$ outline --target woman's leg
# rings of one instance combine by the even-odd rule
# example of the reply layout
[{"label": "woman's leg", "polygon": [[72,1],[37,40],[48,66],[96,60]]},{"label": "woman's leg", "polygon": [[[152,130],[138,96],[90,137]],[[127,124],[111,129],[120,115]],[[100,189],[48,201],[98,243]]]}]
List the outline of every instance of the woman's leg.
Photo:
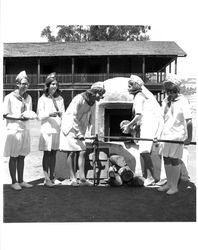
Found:
[{"label": "woman's leg", "polygon": [[167,182],[166,184],[160,187],[159,187],[158,191],[166,191],[170,189],[171,185],[171,177],[172,179],[171,172],[171,167],[172,167],[170,158],[168,157],[163,157],[164,161],[164,166],[166,174]]},{"label": "woman's leg", "polygon": [[51,181],[49,177],[49,173],[48,173],[50,166],[50,159],[51,161],[50,153],[52,152],[48,151],[44,151],[43,155],[43,159],[42,163],[43,167],[43,171],[45,179],[44,185],[48,187],[53,187],[53,183]]},{"label": "woman's leg", "polygon": [[17,169],[18,177],[18,181],[21,187],[30,188],[34,186],[30,184],[26,182],[25,183],[23,179],[24,171],[24,164],[25,156],[21,156],[21,155],[17,157]]},{"label": "woman's leg", "polygon": [[67,154],[67,165],[69,169],[70,178],[72,181],[76,181],[76,173],[74,169],[74,158],[75,152],[71,151],[68,151]]},{"label": "woman's leg", "polygon": [[24,166],[24,162],[25,156],[18,156],[17,159],[17,166],[18,180],[19,183],[22,183],[23,181]]},{"label": "woman's leg", "polygon": [[78,160],[78,164],[80,175],[80,179],[81,181],[85,181],[86,180],[84,168],[85,162],[85,151],[80,151],[79,153]]},{"label": "woman's leg", "polygon": [[50,180],[53,180],[55,178],[54,174],[55,170],[56,158],[56,150],[52,150],[50,153],[50,163],[49,161],[50,165],[49,163],[50,173]]},{"label": "woman's leg", "polygon": [[49,169],[50,161],[50,152],[48,151],[44,151],[43,154],[43,158],[42,163],[43,169],[45,180],[49,180],[48,169]]},{"label": "woman's leg", "polygon": [[17,163],[17,158],[19,157],[10,157],[9,162],[9,170],[12,181],[11,189],[12,187],[14,190],[18,190],[18,191],[22,189],[20,185],[19,184],[16,179]]},{"label": "woman's leg", "polygon": [[16,177],[17,162],[17,157],[10,157],[9,162],[9,170],[12,182],[12,184],[16,183],[17,182]]},{"label": "woman's leg", "polygon": [[178,192],[178,183],[180,176],[181,170],[181,166],[179,160],[180,159],[172,158],[171,157],[171,162],[170,171],[171,179],[170,188],[167,192],[167,194],[174,194]]},{"label": "woman's leg", "polygon": [[80,181],[79,185],[82,186],[93,186],[93,183],[90,181],[86,179],[85,172],[85,155],[86,151],[80,151],[79,154],[78,160],[78,164],[80,175]]},{"label": "woman's leg", "polygon": [[[141,155],[140,156],[142,157],[144,165],[144,167],[142,167],[143,171],[143,177],[146,178],[147,178],[147,171],[149,170],[151,174],[151,176],[155,179],[154,175],[153,166],[153,165],[150,153],[144,152],[139,154]],[[141,164],[142,166],[142,161]],[[158,179],[157,181],[159,181]]]}]

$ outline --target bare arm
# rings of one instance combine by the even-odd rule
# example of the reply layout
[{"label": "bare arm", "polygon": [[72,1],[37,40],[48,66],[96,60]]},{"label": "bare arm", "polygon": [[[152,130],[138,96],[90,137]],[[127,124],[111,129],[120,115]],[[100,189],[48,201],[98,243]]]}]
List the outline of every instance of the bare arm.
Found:
[{"label": "bare arm", "polygon": [[186,140],[184,142],[185,145],[189,145],[192,140],[192,131],[193,133],[192,119],[186,119],[187,131],[188,136]]}]

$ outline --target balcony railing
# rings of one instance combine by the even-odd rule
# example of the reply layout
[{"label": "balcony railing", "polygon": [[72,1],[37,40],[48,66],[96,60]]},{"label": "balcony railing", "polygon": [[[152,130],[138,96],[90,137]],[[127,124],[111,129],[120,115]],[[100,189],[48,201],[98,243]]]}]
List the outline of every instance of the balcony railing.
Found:
[{"label": "balcony railing", "polygon": [[[104,73],[96,74],[86,74],[83,73],[79,74],[57,74],[57,79],[60,84],[64,84],[71,83],[69,84],[76,83],[93,83],[99,81],[104,81],[111,78],[118,77],[130,77],[130,73],[112,73],[108,74]],[[145,83],[150,84],[148,83],[156,84],[160,82],[164,79],[165,75],[165,73],[161,73],[161,80],[158,74],[156,73],[149,73],[145,74]],[[47,74],[41,74],[39,78],[39,83],[38,80],[38,75],[36,74],[30,74],[28,76],[32,84],[44,84],[47,76]],[[11,74],[6,74],[4,77],[4,85],[9,84],[14,84],[17,75]],[[142,78],[142,74],[135,74],[140,76]]]}]

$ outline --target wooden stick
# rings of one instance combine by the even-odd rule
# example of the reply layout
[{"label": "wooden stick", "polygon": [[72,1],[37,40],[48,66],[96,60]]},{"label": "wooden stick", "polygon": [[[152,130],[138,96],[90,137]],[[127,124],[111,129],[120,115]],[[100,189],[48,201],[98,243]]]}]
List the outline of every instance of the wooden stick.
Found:
[{"label": "wooden stick", "polygon": [[[142,141],[151,141],[155,142],[155,140],[154,139],[144,138],[131,137],[127,136],[98,136],[101,138],[108,139],[112,139],[122,141],[127,141],[125,140],[129,141],[133,140]],[[164,142],[171,143],[184,144],[184,141],[171,140],[159,139],[160,140],[156,140],[156,142]],[[83,138],[86,139],[95,140],[96,138],[96,136],[92,136],[91,137],[87,137]],[[196,145],[196,142],[190,142],[191,145]]]},{"label": "wooden stick", "polygon": [[[113,136],[103,136],[102,138],[108,139],[123,140],[136,140],[140,141],[138,140],[143,141],[151,141],[155,142],[155,140],[153,139],[145,138],[129,137],[119,136],[121,137],[117,136],[119,137]],[[156,142],[164,142],[171,143],[184,144],[184,141],[171,140],[159,139],[160,140],[156,140]],[[189,144],[193,145],[196,145],[196,142],[192,142]]]}]

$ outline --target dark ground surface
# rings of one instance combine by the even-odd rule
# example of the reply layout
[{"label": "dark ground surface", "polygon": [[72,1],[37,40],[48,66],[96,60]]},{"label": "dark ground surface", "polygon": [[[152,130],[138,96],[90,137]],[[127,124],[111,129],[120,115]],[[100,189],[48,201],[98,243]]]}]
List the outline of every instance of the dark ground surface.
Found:
[{"label": "dark ground surface", "polygon": [[180,190],[177,194],[169,196],[165,193],[159,192],[155,188],[141,187],[143,188],[125,187],[107,187],[103,186],[87,187],[74,187],[62,185],[58,185],[52,188],[48,188],[38,184],[43,180],[38,180],[32,183],[36,185],[30,189],[24,189],[20,191],[11,190],[10,185],[4,184],[4,205],[3,209],[4,213],[3,218],[5,223],[16,222],[196,222],[196,188],[193,183],[180,183]]}]

